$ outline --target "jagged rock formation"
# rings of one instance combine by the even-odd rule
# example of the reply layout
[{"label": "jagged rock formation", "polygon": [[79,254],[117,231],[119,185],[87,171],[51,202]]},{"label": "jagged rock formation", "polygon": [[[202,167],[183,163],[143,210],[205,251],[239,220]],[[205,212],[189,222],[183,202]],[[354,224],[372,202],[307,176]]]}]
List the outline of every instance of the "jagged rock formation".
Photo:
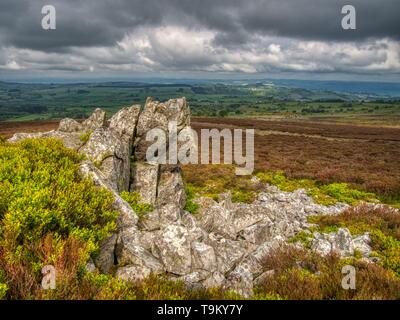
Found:
[{"label": "jagged rock formation", "polygon": [[[347,206],[340,204],[329,207],[318,205],[302,190],[283,192],[273,186],[265,186],[265,191],[259,194],[258,199],[252,204],[232,203],[230,193],[221,195],[218,202],[205,197],[197,200],[200,207],[198,214],[193,215],[184,210],[186,198],[179,166],[146,162],[146,151],[149,146],[146,135],[152,128],[158,128],[168,133],[176,128],[177,133],[190,127],[190,111],[184,98],[171,100],[161,103],[148,98],[142,112],[138,105],[122,109],[108,120],[104,111],[97,108],[90,118],[81,123],[71,119],[62,120],[57,130],[43,133],[25,134],[15,134],[9,141],[16,141],[30,137],[53,137],[61,139],[67,147],[73,148],[88,157],[80,166],[81,175],[92,178],[95,184],[111,191],[115,199],[113,206],[120,213],[116,232],[102,243],[100,255],[94,261],[95,267],[106,273],[114,273],[119,278],[130,281],[140,280],[152,273],[158,274],[167,273],[171,278],[185,281],[188,285],[212,287],[219,286],[232,289],[245,296],[251,295],[253,284],[263,275],[262,260],[268,251],[280,245],[299,231],[310,227],[306,219],[308,215],[338,213]],[[139,191],[143,201],[152,204],[155,208],[140,220],[133,209],[118,195],[123,191]],[[176,127],[170,127],[171,120],[176,123]],[[90,262],[88,269],[93,271],[94,267]],[[318,250],[322,245],[315,244]]]},{"label": "jagged rock formation", "polygon": [[327,255],[332,252],[336,252],[343,257],[353,256],[355,251],[357,249],[364,258],[368,259],[372,249],[370,245],[371,240],[368,233],[359,236],[353,239],[353,238],[350,232],[347,228],[340,228],[337,232],[327,233],[322,233],[315,232],[313,235],[312,243],[311,245],[313,250],[322,255]]}]

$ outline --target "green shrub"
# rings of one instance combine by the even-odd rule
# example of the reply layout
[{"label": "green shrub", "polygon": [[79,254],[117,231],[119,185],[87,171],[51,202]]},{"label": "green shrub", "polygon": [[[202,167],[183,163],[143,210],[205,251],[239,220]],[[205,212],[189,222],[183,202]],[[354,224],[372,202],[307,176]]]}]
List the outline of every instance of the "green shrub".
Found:
[{"label": "green shrub", "polygon": [[56,264],[62,254],[69,256],[64,251],[66,244],[74,242],[77,246],[74,262],[82,266],[90,257],[97,254],[100,241],[106,238],[116,227],[117,212],[112,209],[113,195],[106,190],[97,188],[91,180],[81,178],[78,172],[78,167],[82,157],[72,150],[65,148],[60,141],[53,139],[27,139],[14,144],[6,143],[0,146],[0,266],[4,271],[4,278],[10,287],[9,294],[15,298],[22,297],[29,298],[29,289],[33,295],[33,289],[40,281],[40,270],[45,264]]},{"label": "green shrub", "polygon": [[360,200],[367,201],[377,201],[375,194],[350,188],[347,183],[334,183],[326,185],[322,185],[315,180],[305,179],[288,179],[282,171],[269,171],[267,172],[258,172],[256,175],[262,182],[277,186],[280,190],[292,192],[297,189],[305,189],[308,195],[312,197],[316,203],[327,205],[332,205],[338,202],[342,202],[353,205],[357,204]]},{"label": "green shrub", "polygon": [[380,258],[382,262],[381,262],[383,266],[387,269],[393,270],[397,275],[400,279],[400,241],[396,239],[391,236],[385,235],[382,231],[375,229],[370,232],[371,239],[372,243],[372,246],[376,253],[376,256]]},{"label": "green shrub", "polygon": [[85,132],[80,135],[80,137],[79,137],[82,142],[85,143],[89,140],[92,133],[92,130],[89,130]]},{"label": "green shrub", "polygon": [[1,300],[5,299],[8,288],[6,284],[2,283],[0,283],[0,300]]},{"label": "green shrub", "polygon": [[186,184],[185,187],[186,198],[186,202],[184,210],[185,210],[193,214],[197,213],[198,209],[199,209],[199,205],[193,201],[195,198],[195,188],[194,186],[190,184]]},{"label": "green shrub", "polygon": [[353,205],[357,204],[361,200],[368,201],[372,201],[376,200],[374,194],[363,191],[353,189],[349,188],[348,184],[344,183],[333,183],[328,185],[321,187],[321,190],[328,195],[336,199],[337,201],[347,203]]},{"label": "green shrub", "polygon": [[154,210],[153,206],[150,204],[141,202],[141,197],[139,192],[130,192],[124,191],[119,195],[126,201],[127,201],[134,211],[136,212],[139,217],[143,218],[147,212]]}]

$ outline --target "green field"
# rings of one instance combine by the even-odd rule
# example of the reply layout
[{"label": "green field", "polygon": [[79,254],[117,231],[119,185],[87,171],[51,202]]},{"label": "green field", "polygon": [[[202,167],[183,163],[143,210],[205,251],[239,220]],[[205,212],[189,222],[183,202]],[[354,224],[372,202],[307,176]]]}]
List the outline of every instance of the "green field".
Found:
[{"label": "green field", "polygon": [[112,113],[124,106],[135,104],[143,105],[148,95],[162,101],[167,99],[185,96],[188,100],[194,116],[206,116],[235,117],[259,115],[277,115],[285,117],[316,117],[337,116],[341,117],[362,116],[400,116],[400,99],[380,99],[351,94],[342,94],[326,91],[314,91],[296,88],[289,88],[261,83],[243,84],[208,83],[194,84],[177,84],[118,82],[71,84],[24,84],[0,82],[0,121],[13,121],[58,119],[63,117],[82,118],[88,116],[95,107],[100,107]]}]

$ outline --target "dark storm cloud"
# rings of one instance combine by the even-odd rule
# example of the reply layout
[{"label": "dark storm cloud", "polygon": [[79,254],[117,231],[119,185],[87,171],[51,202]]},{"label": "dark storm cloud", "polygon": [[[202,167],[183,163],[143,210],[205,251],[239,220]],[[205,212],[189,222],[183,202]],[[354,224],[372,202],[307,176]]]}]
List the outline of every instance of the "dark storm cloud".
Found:
[{"label": "dark storm cloud", "polygon": [[[272,35],[311,40],[361,40],[371,37],[391,37],[400,40],[400,0],[354,0],[350,1],[318,0],[176,0],[117,0],[113,1],[99,0],[0,0],[0,40],[2,44],[25,48],[61,51],[72,46],[111,46],[129,32],[138,27],[172,25],[211,30],[216,32],[215,43],[222,46],[239,45],[252,40],[255,35]],[[349,2],[357,8],[357,31],[345,31],[341,29],[341,7]],[[41,7],[46,4],[55,5],[57,12],[57,30],[50,32],[41,29]]]},{"label": "dark storm cloud", "polygon": [[[361,74],[400,74],[400,0],[260,0],[0,0],[0,72],[94,72],[134,73],[185,72],[224,72],[253,73],[289,71],[307,73],[335,72]],[[341,27],[341,9],[344,4],[353,4],[357,12],[357,30],[344,31]],[[41,29],[42,7],[49,4],[55,6],[57,15],[57,29],[49,31]]]}]

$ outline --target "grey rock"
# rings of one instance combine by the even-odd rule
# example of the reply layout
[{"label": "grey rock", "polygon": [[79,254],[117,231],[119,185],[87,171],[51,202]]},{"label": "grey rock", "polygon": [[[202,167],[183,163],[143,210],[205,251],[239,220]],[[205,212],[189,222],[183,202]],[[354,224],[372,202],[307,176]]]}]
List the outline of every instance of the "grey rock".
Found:
[{"label": "grey rock", "polygon": [[236,231],[233,222],[232,215],[231,211],[227,210],[215,201],[213,199],[205,198],[198,198],[195,202],[201,206],[195,216],[200,227],[209,233],[214,233],[230,239],[236,239]]},{"label": "grey rock", "polygon": [[130,282],[135,282],[143,280],[151,274],[152,270],[144,265],[129,265],[127,266],[121,267],[117,269],[115,276],[119,279]]},{"label": "grey rock", "polygon": [[314,237],[311,244],[311,249],[322,255],[327,255],[333,252],[338,254],[343,257],[350,256],[354,255],[354,245],[352,237],[348,229],[344,228],[340,228],[337,232],[333,232],[328,234],[321,234],[317,232],[314,233]]},{"label": "grey rock", "polygon": [[214,234],[209,234],[209,237],[204,242],[208,245],[214,248],[214,251],[216,255],[218,272],[219,271],[224,274],[228,272],[233,270],[235,266],[245,255],[247,251],[244,244],[239,241],[236,241],[224,238]]},{"label": "grey rock", "polygon": [[191,250],[189,234],[186,228],[177,224],[171,224],[160,230],[155,240],[155,250],[163,263],[167,271],[179,275],[184,275],[190,272],[192,263],[191,256]]},{"label": "grey rock", "polygon": [[157,186],[159,169],[159,165],[155,165],[142,162],[136,162],[132,170],[133,182],[130,189],[132,191],[137,191],[140,193],[142,201],[145,203],[149,203],[155,206],[157,195]]},{"label": "grey rock", "polygon": [[179,167],[175,167],[160,165],[160,174],[158,182],[157,200],[156,201],[157,206],[160,207],[164,206],[168,204],[174,204],[180,208],[184,208],[186,200],[186,196],[182,179],[180,169]]},{"label": "grey rock", "polygon": [[369,256],[372,251],[372,249],[370,245],[371,241],[370,237],[368,233],[366,233],[353,239],[354,250],[358,250],[361,253],[363,257],[369,257]]},{"label": "grey rock", "polygon": [[163,130],[167,135],[169,130],[168,127],[169,122],[175,121],[177,124],[177,134],[186,127],[190,125],[190,111],[187,105],[185,98],[167,100],[169,101],[162,103],[158,101],[153,101],[153,98],[147,98],[144,109],[140,114],[138,122],[136,139],[135,140],[135,156],[138,161],[146,161],[146,154],[147,148],[153,143],[146,141],[146,135],[149,130],[156,128]]},{"label": "grey rock", "polygon": [[202,284],[203,286],[207,288],[218,288],[223,286],[226,280],[224,276],[221,272],[217,271],[213,272],[202,282]]},{"label": "grey rock", "polygon": [[154,273],[161,273],[165,271],[163,264],[147,250],[141,246],[137,244],[130,242],[126,242],[122,240],[117,245],[116,251],[116,256],[118,261],[118,265],[122,267],[123,266],[130,265],[145,266],[150,269]]},{"label": "grey rock", "polygon": [[212,272],[216,270],[217,266],[217,262],[215,253],[214,248],[201,242],[192,242],[191,246],[192,248],[192,265],[194,269],[200,269]]},{"label": "grey rock", "polygon": [[86,272],[91,273],[95,273],[97,270],[96,266],[93,260],[92,259],[88,259],[90,260],[86,263],[85,268]]},{"label": "grey rock", "polygon": [[130,169],[130,151],[129,153],[130,146],[122,141],[119,134],[115,130],[107,128],[100,128],[95,130],[94,130],[86,144],[78,151],[84,154],[92,161],[98,164],[100,170],[101,170],[107,181],[113,189],[119,192],[129,189]]},{"label": "grey rock", "polygon": [[94,262],[96,266],[101,272],[106,273],[110,273],[111,270],[114,265],[114,251],[117,239],[117,234],[112,234],[109,238],[104,240],[100,245],[100,250],[99,254],[96,258],[95,256]]},{"label": "grey rock", "polygon": [[113,129],[118,132],[120,136],[127,136],[130,143],[132,143],[139,115],[140,109],[140,105],[135,105],[130,107],[124,108],[120,110],[115,114],[111,117],[109,127]]},{"label": "grey rock", "polygon": [[114,201],[112,207],[119,212],[117,223],[119,229],[124,228],[135,226],[138,222],[138,218],[136,214],[126,201],[122,199],[116,191],[109,185],[101,171],[93,165],[93,163],[89,161],[85,161],[80,164],[79,171],[82,176],[86,178],[90,178],[96,186],[104,188],[108,190],[112,193],[114,197]]},{"label": "grey rock", "polygon": [[82,124],[82,126],[85,131],[90,130],[94,130],[100,128],[105,127],[106,123],[106,112],[99,108],[97,108],[88,119],[85,120]]},{"label": "grey rock", "polygon": [[73,119],[69,118],[64,118],[66,119],[62,119],[59,124],[58,131],[71,133],[72,132],[78,132],[83,131],[83,127],[80,123]]}]

